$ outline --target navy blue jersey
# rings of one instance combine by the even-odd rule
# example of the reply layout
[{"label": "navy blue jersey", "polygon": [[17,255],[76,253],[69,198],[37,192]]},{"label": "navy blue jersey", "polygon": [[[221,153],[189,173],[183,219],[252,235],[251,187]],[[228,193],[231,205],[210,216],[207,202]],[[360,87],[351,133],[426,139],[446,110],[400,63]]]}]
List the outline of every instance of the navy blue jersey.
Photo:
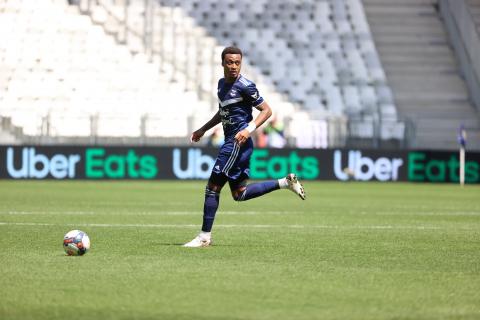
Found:
[{"label": "navy blue jersey", "polygon": [[224,78],[220,79],[218,83],[218,94],[220,114],[225,137],[226,141],[234,138],[237,133],[248,126],[249,122],[251,122],[253,118],[252,113],[252,108],[258,106],[264,102],[264,99],[260,96],[255,84],[247,79],[240,75],[234,83],[226,83]]}]

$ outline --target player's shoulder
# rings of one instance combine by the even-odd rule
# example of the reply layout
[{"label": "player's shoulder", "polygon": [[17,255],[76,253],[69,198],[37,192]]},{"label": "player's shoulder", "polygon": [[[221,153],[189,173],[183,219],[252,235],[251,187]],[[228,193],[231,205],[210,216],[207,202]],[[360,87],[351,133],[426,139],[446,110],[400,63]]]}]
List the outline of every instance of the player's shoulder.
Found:
[{"label": "player's shoulder", "polygon": [[254,82],[248,79],[242,75],[241,74],[237,81],[241,86],[248,87],[253,85],[254,86],[255,86]]}]

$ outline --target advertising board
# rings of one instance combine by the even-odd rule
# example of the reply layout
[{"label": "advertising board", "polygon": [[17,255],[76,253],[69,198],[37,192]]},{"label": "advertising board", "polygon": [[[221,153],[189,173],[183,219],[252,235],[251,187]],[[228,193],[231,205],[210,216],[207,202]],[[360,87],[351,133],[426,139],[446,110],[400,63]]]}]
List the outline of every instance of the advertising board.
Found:
[{"label": "advertising board", "polygon": [[[130,179],[141,180],[164,179],[207,179],[214,164],[217,150],[213,148],[191,147],[122,147],[92,146],[0,146],[0,179]],[[252,155],[250,166],[252,179],[277,179],[291,172],[295,172],[301,179],[308,180],[404,181],[427,182],[459,182],[459,152],[429,151],[390,151],[347,149],[285,149],[256,149]],[[467,153],[465,171],[465,182],[470,183],[480,183],[480,153]]]}]

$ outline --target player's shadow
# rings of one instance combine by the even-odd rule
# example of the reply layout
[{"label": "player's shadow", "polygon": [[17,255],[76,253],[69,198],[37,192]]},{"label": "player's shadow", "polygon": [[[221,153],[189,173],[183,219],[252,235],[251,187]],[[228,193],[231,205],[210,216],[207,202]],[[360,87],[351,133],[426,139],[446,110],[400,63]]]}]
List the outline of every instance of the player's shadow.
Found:
[{"label": "player's shadow", "polygon": [[175,243],[171,243],[164,242],[160,243],[157,243],[157,245],[162,246],[181,246],[185,243],[178,243],[180,242]]},{"label": "player's shadow", "polygon": [[[176,247],[181,247],[185,244],[184,243],[180,243],[176,242],[177,243],[171,242],[158,242],[160,243],[155,243],[155,245],[169,247],[167,246]],[[212,247],[241,247],[241,245],[225,244],[213,244]]]}]

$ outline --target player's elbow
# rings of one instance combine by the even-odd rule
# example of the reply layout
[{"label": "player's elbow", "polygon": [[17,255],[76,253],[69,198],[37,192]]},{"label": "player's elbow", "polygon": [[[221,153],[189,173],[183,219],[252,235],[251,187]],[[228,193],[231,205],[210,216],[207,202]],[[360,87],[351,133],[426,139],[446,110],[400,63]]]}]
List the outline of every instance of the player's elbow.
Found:
[{"label": "player's elbow", "polygon": [[266,119],[270,118],[272,115],[272,111],[269,105],[265,101],[262,112],[265,114]]},{"label": "player's elbow", "polygon": [[267,118],[270,118],[272,115],[272,111],[269,107],[267,114]]}]

